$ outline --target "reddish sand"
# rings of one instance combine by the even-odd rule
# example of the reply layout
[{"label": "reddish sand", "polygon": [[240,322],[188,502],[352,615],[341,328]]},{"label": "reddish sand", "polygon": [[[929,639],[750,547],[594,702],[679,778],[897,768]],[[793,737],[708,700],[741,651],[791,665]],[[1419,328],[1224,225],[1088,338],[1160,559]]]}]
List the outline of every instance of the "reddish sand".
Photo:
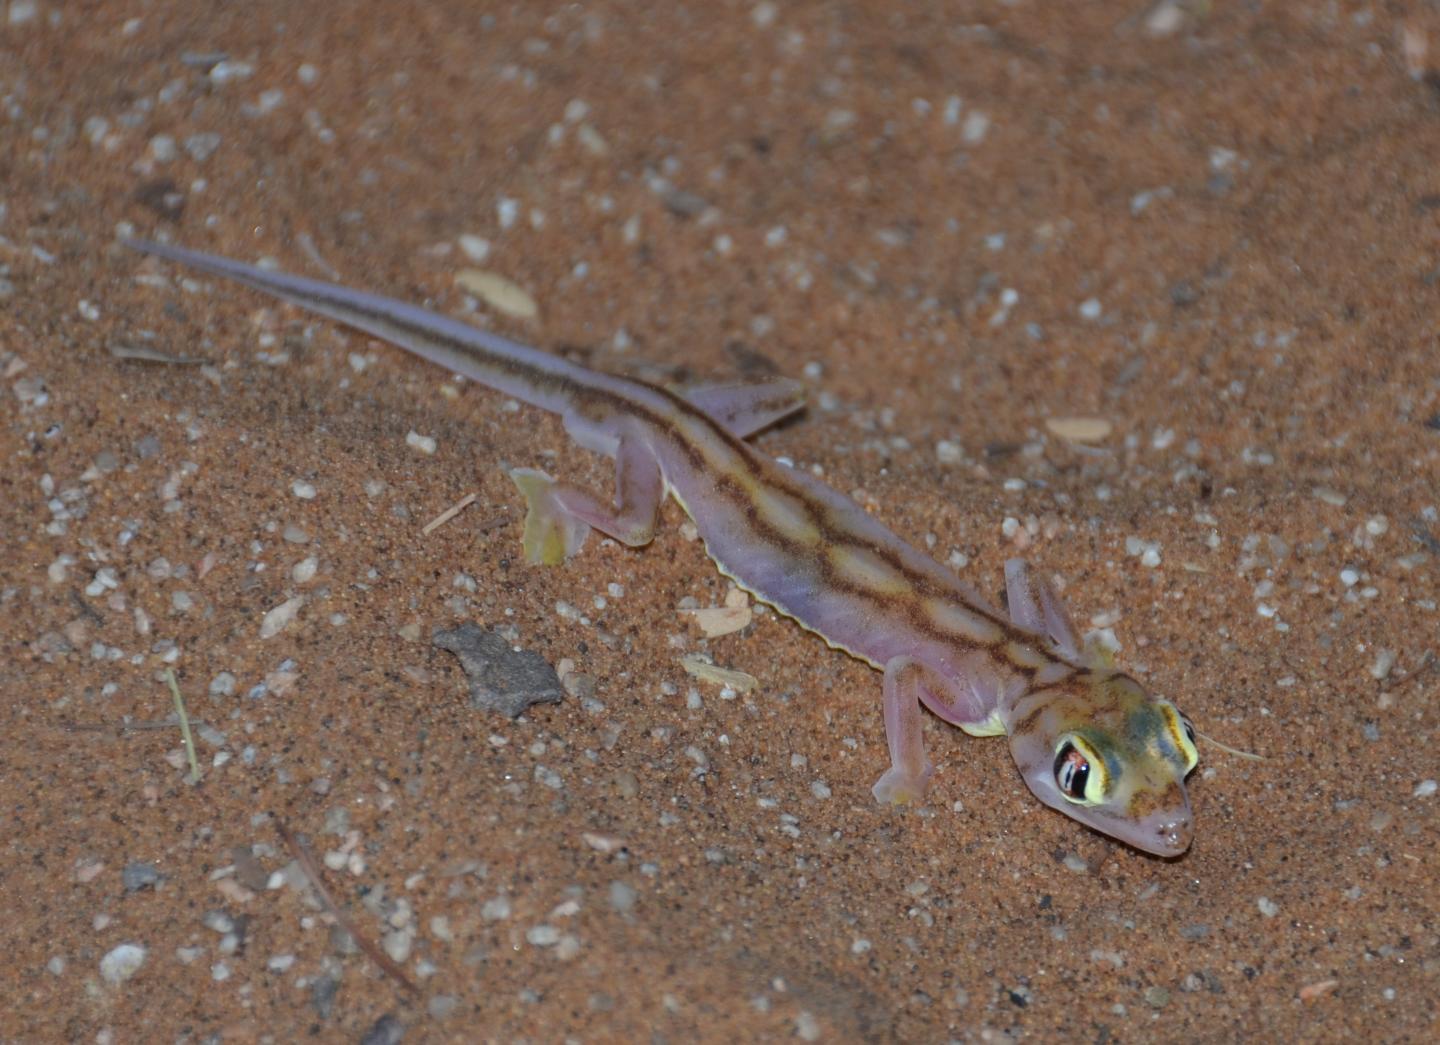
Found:
[{"label": "reddish sand", "polygon": [[[1440,488],[1440,16],[1426,4],[572,4],[362,3],[124,4],[0,1],[0,490],[3,709],[0,1036],[4,1041],[431,1040],[1391,1040],[1430,1039],[1440,1010],[1437,872]],[[1207,745],[1190,785],[1199,827],[1190,853],[1170,863],[1120,847],[1039,805],[1023,787],[1004,744],[926,723],[937,775],[924,808],[879,808],[868,790],[886,763],[878,674],[770,612],[739,633],[707,639],[686,607],[722,606],[728,590],[672,504],[654,544],[636,552],[596,541],[564,569],[531,569],[519,557],[520,499],[502,469],[523,464],[603,487],[607,464],[568,443],[558,422],[332,324],[121,249],[117,233],[154,236],[425,302],[595,366],[664,381],[774,370],[807,381],[813,408],[759,444],[811,469],[991,593],[1013,554],[1061,580],[1080,623],[1114,631],[1121,664],[1181,707],[1208,737],[1268,756],[1256,763]],[[459,664],[429,637],[471,619],[560,666],[572,696],[514,721],[470,709]],[[277,825],[304,839],[337,906],[418,988],[414,994],[349,941],[305,884]],[[455,275],[468,267],[504,276],[538,305],[530,321],[468,303]],[[700,652],[759,681],[738,698],[685,674],[681,657]],[[190,782],[164,670],[173,666],[194,730],[202,780]],[[1046,422],[1103,419],[1110,433],[1077,447]],[[124,358],[136,349],[207,360],[203,367]],[[424,524],[471,492],[477,500],[427,536]],[[262,638],[266,615],[295,599],[288,625]]]}]

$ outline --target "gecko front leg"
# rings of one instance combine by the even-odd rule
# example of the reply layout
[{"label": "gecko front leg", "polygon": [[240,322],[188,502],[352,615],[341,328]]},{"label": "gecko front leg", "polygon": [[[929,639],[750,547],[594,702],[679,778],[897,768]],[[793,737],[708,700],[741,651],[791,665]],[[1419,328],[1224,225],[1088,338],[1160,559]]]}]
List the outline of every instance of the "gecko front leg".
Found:
[{"label": "gecko front leg", "polygon": [[955,664],[953,678],[934,670],[908,656],[895,656],[884,666],[883,697],[887,741],[892,764],[871,789],[881,803],[902,804],[922,799],[934,768],[925,755],[922,728],[923,718],[922,705],[944,720],[973,735],[994,735],[1006,731],[994,712],[1003,694],[1001,678],[988,668],[985,657],[979,654]]},{"label": "gecko front leg", "polygon": [[884,804],[904,804],[921,800],[934,767],[926,758],[922,730],[921,694],[927,668],[909,656],[897,656],[886,662],[883,671],[883,705],[887,741],[892,765],[873,786],[872,791],[878,801]]},{"label": "gecko front leg", "polygon": [[523,542],[527,562],[556,566],[579,552],[591,527],[632,548],[645,545],[653,538],[659,506],[664,494],[664,483],[657,458],[646,442],[632,433],[622,433],[615,448],[616,472],[616,493],[611,507],[586,490],[560,483],[542,471],[524,468],[513,469],[509,474],[526,498],[528,507]]}]

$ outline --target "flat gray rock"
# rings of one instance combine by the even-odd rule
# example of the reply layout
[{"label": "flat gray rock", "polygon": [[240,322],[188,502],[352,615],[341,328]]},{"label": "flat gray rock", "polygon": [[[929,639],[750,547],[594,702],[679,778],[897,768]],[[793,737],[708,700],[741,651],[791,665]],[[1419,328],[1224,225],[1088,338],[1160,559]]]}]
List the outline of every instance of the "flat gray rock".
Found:
[{"label": "flat gray rock", "polygon": [[468,679],[470,702],[473,708],[498,711],[513,719],[535,704],[560,702],[565,692],[553,667],[538,654],[529,650],[515,651],[507,640],[495,633],[482,630],[478,625],[468,622],[454,629],[437,630],[432,637],[433,646],[456,654]]}]

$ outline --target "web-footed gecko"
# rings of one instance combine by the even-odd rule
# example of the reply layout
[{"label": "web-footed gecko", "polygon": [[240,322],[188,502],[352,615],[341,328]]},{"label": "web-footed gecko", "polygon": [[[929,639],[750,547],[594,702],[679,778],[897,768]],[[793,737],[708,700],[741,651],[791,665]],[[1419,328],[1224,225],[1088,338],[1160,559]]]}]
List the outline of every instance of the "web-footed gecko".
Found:
[{"label": "web-footed gecko", "polygon": [[578,552],[592,527],[630,547],[651,541],[661,501],[671,493],[689,515],[723,575],[838,648],[883,671],[884,718],[891,763],[872,789],[882,803],[919,801],[932,773],[922,738],[922,706],[973,736],[1006,735],[1024,781],[1041,801],[1087,825],[1152,854],[1177,857],[1190,845],[1193,824],[1184,779],[1198,762],[1194,730],[1174,706],[1084,652],[1066,612],[1050,585],[1033,580],[1020,559],[1005,563],[1008,613],[1002,613],[946,568],[908,545],[848,498],[805,473],[774,461],[745,442],[746,437],[803,407],[803,390],[791,381],[710,385],[678,393],[646,382],[601,373],[429,311],[387,298],[158,243],[126,240],[127,246],[244,284],[373,335],[461,375],[561,416],[567,431],[579,445],[616,459],[616,490],[611,502],[528,468],[509,473],[528,503],[523,546],[530,562],[556,565]]}]

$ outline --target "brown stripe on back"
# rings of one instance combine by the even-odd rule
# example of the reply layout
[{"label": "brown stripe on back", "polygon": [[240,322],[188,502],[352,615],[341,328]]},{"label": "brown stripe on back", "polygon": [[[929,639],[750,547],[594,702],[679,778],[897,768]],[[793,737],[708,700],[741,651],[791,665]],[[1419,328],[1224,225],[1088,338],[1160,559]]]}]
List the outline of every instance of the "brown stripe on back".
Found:
[{"label": "brown stripe on back", "polygon": [[685,399],[667,389],[637,379],[608,375],[604,377],[665,400],[671,411],[702,427],[706,435],[738,458],[759,483],[771,486],[803,506],[820,546],[857,545],[878,565],[904,579],[908,592],[878,592],[866,581],[839,575],[826,556],[814,554],[792,527],[776,527],[729,468],[716,470],[699,441],[686,435],[671,416],[656,410],[640,395],[633,397],[502,356],[387,314],[373,312],[349,302],[326,302],[376,322],[443,345],[492,369],[580,403],[592,402],[637,419],[669,437],[674,448],[696,474],[709,474],[712,481],[708,494],[723,499],[744,515],[753,528],[753,538],[811,561],[821,580],[844,594],[864,599],[885,612],[902,616],[912,630],[938,641],[954,641],[957,637],[970,645],[989,645],[964,627],[946,627],[922,606],[925,598],[959,602],[964,609],[997,630],[1000,636],[1031,643],[1034,637],[999,615],[967,601],[952,588],[938,585],[935,577],[912,567],[891,549],[854,530],[788,476],[788,470],[768,460]]}]

